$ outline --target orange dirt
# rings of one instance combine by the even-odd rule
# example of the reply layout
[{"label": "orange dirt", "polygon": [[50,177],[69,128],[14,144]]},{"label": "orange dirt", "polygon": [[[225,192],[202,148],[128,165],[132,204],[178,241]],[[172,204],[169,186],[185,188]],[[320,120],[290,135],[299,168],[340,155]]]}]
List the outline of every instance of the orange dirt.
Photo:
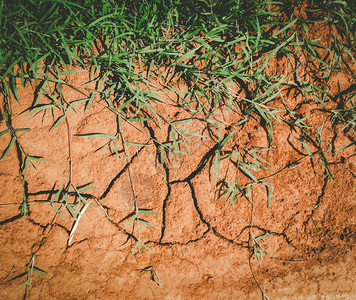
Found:
[{"label": "orange dirt", "polygon": [[[126,161],[99,148],[108,141],[103,138],[83,138],[77,135],[92,133],[115,134],[117,129],[115,115],[94,101],[86,113],[72,111],[68,116],[71,142],[72,180],[78,187],[93,182],[97,187],[85,192],[92,204],[81,219],[70,246],[68,241],[74,222],[67,211],[61,210],[66,220],[57,215],[48,203],[42,203],[54,195],[53,191],[66,184],[69,176],[67,130],[65,121],[49,133],[53,120],[51,115],[27,115],[22,110],[33,102],[34,88],[29,86],[18,90],[22,105],[13,102],[13,128],[32,128],[32,131],[18,133],[21,144],[30,155],[41,156],[51,163],[37,162],[40,173],[30,166],[27,177],[30,213],[25,220],[19,213],[19,206],[22,201],[23,178],[19,173],[19,158],[15,146],[0,164],[0,226],[1,234],[0,265],[1,299],[19,299],[26,291],[14,294],[26,280],[26,276],[15,278],[26,271],[26,265],[34,254],[36,267],[46,272],[49,279],[34,273],[31,289],[27,289],[26,296],[32,299],[260,299],[261,293],[255,281],[270,299],[352,299],[356,296],[355,274],[355,181],[356,171],[354,147],[350,147],[330,158],[330,169],[336,181],[329,179],[317,157],[309,158],[300,144],[285,123],[274,123],[274,137],[271,147],[278,150],[262,153],[273,166],[273,172],[259,172],[258,177],[270,176],[267,181],[274,186],[271,204],[267,209],[266,190],[257,184],[253,189],[253,208],[245,198],[238,198],[230,209],[225,197],[218,199],[220,186],[213,181],[211,162],[214,156],[214,137],[203,140],[196,136],[188,143],[191,155],[185,154],[180,157],[181,167],[173,160],[167,161],[165,170],[157,159],[155,145],[128,147],[130,157]],[[131,170],[140,208],[150,209],[161,215],[148,215],[147,220],[158,228],[140,226],[140,236],[153,253],[146,250],[132,256],[131,251],[135,244],[131,237],[132,227],[123,230],[134,210],[129,172]],[[252,121],[234,135],[225,147],[230,150],[239,145],[247,148],[268,146],[266,131]],[[161,129],[156,125],[144,126],[142,134],[129,125],[124,123],[125,140],[143,143],[148,142],[153,133],[161,142],[167,139],[167,126],[163,124]],[[350,143],[346,135],[334,136],[338,129],[326,124],[323,133],[323,138],[331,142],[335,150]],[[250,248],[249,233],[256,237],[262,234],[273,234],[260,242],[267,252],[259,264]],[[300,113],[310,116],[310,125],[320,126],[327,115],[308,103],[300,106]],[[187,118],[187,112],[169,105],[157,105],[157,109],[170,120]],[[341,92],[350,87],[351,82],[346,75],[338,75],[333,81],[334,93]],[[232,163],[222,162],[220,176],[232,183],[236,171]],[[88,72],[67,75],[66,82],[79,86],[88,80]],[[207,130],[197,120],[181,127],[208,137]],[[66,101],[81,99],[83,95],[69,86],[63,86]],[[236,114],[218,112],[216,117],[228,123],[236,122]],[[10,140],[4,135],[0,142],[1,150],[5,149]],[[163,285],[159,286],[149,277],[156,274]],[[250,180],[242,176],[240,182],[248,184]],[[295,98],[284,98],[285,102],[292,103]],[[229,128],[222,128],[222,134],[229,133]],[[7,126],[1,121],[0,132]],[[77,109],[83,112],[83,107],[78,104]]]}]

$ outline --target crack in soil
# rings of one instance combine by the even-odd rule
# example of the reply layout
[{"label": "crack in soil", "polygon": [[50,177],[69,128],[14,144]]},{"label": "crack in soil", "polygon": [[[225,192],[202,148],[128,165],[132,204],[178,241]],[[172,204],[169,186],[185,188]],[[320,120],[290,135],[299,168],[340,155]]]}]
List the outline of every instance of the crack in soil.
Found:
[{"label": "crack in soil", "polygon": [[106,197],[112,188],[114,184],[125,172],[133,162],[133,161],[145,147],[143,146],[133,155],[132,156],[130,160],[117,174],[110,182],[108,185],[108,186],[103,193],[99,198],[101,200],[105,198],[107,198]]},{"label": "crack in soil", "polygon": [[171,185],[169,181],[170,174],[169,169],[165,162],[161,162],[160,157],[160,145],[156,142],[157,138],[156,137],[155,132],[151,126],[149,125],[147,121],[146,122],[145,120],[144,125],[148,130],[150,134],[150,137],[153,141],[156,148],[156,160],[161,164],[164,171],[165,177],[165,183],[167,188],[167,192],[162,204],[162,215],[161,230],[161,234],[159,240],[159,244],[161,244],[164,237],[166,226],[166,210],[169,197],[171,194]]},{"label": "crack in soil", "polygon": [[306,232],[308,223],[311,219],[316,229],[318,230],[313,218],[313,216],[316,210],[322,203],[322,198],[324,197],[327,184],[329,180],[329,176],[326,174],[325,173],[323,182],[324,181],[320,194],[317,198],[317,200],[314,206],[310,215],[311,216],[308,216],[307,220],[303,222],[304,230]]},{"label": "crack in soil", "polygon": [[[283,237],[283,239],[295,249],[297,248],[286,232],[299,212],[295,213],[290,219],[287,225],[281,232],[277,232],[255,225],[246,225],[233,239],[226,236],[219,232],[218,228],[210,223],[203,214],[203,210],[199,206],[199,202],[195,190],[195,186],[192,180],[201,173],[204,168],[213,157],[219,147],[219,143],[217,143],[209,150],[205,153],[193,171],[183,179],[170,181],[170,171],[165,162],[160,162],[160,147],[156,140],[155,131],[145,122],[144,122],[150,133],[150,136],[156,148],[156,160],[161,163],[165,176],[165,183],[167,187],[167,192],[162,203],[162,213],[161,232],[158,241],[148,241],[144,244],[153,244],[159,246],[186,245],[200,241],[206,237],[210,231],[217,237],[235,246],[250,249],[249,242],[244,240],[236,241],[246,230],[254,228],[260,230],[264,235],[268,233]],[[189,186],[191,196],[195,210],[198,213],[200,221],[208,228],[197,238],[188,240],[187,242],[176,241],[168,242],[162,242],[165,234],[167,219],[167,205],[172,192],[172,184],[187,182]],[[52,221],[43,226],[30,217],[30,210],[27,215],[30,223],[43,229],[40,241],[33,244],[31,248],[32,257],[38,252],[46,242],[49,235],[56,226],[61,228],[70,236],[70,231],[64,226],[54,222],[56,214]],[[97,198],[91,194],[82,194],[85,198],[102,200],[106,198],[117,180],[123,175],[145,147],[141,147],[131,158],[129,162],[113,177],[100,197]],[[57,265],[54,268],[54,272],[51,278],[55,277],[59,269],[67,264],[68,254],[67,250],[71,248],[75,245],[77,246],[87,241],[109,237],[113,238],[115,234],[105,236],[85,238],[66,246]],[[313,220],[313,216],[316,210],[322,203],[329,178],[325,173],[323,186],[309,217],[303,223],[305,232],[309,221]],[[135,214],[132,212],[117,222],[112,221],[108,215],[106,217],[118,230],[126,235],[127,239],[121,246],[125,245],[130,239],[138,240],[134,234],[134,227],[131,233],[124,229],[120,224]],[[49,195],[49,199],[59,189],[37,191],[32,193],[28,192],[28,183],[24,178],[24,193],[27,198],[30,196]],[[281,173],[284,169],[298,165],[299,161],[306,158],[305,154],[298,151],[288,140],[293,149],[303,156],[291,163],[290,162],[279,170],[272,174],[262,178],[259,181]],[[0,222],[0,226],[13,222],[22,217],[21,213]],[[22,173],[23,159],[23,154],[17,142],[16,143],[20,170]],[[108,214],[112,210],[109,206],[102,205]],[[121,264],[120,270],[123,268],[129,254],[129,252]],[[49,294],[53,297],[50,284],[48,286],[49,290]],[[315,173],[313,160],[310,159],[314,173]],[[26,203],[41,202],[40,200],[35,200]],[[132,292],[137,287],[138,281],[133,287]],[[107,286],[111,275],[104,285]],[[348,172],[355,176],[351,171]],[[227,135],[225,133],[223,140]],[[25,293],[25,299],[27,294]]]},{"label": "crack in soil", "polygon": [[0,226],[13,222],[21,218],[22,216],[22,214],[20,213],[14,216],[9,218],[2,221],[0,221]]},{"label": "crack in soil", "polygon": [[167,188],[167,193],[163,201],[162,206],[162,217],[161,230],[161,234],[159,239],[159,243],[161,243],[164,236],[166,225],[165,227],[166,221],[166,211],[168,200],[171,194],[171,185],[169,182],[169,168],[167,167],[163,170],[165,170],[165,181]]}]

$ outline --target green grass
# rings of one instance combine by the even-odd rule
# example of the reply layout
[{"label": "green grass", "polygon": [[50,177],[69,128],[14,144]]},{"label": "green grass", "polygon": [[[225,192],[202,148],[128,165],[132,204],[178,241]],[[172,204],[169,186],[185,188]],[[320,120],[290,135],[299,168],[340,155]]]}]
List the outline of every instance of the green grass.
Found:
[{"label": "green grass", "polygon": [[[52,130],[58,126],[67,126],[70,158],[70,133],[67,117],[85,103],[84,114],[95,101],[117,116],[118,127],[117,134],[89,133],[82,138],[99,138],[106,141],[104,153],[109,151],[123,159],[130,160],[128,147],[156,147],[162,169],[172,158],[179,164],[181,155],[190,151],[189,143],[193,138],[211,139],[216,145],[211,170],[212,178],[222,186],[220,197],[226,197],[231,207],[239,196],[251,202],[250,197],[252,186],[261,184],[266,190],[267,207],[271,202],[273,187],[266,176],[260,178],[256,175],[259,170],[273,171],[264,154],[272,150],[274,123],[282,122],[288,125],[304,150],[304,156],[317,156],[327,175],[333,178],[329,161],[335,154],[355,145],[355,121],[354,88],[341,93],[346,99],[328,90],[334,74],[345,73],[355,78],[355,7],[352,1],[284,1],[204,1],[112,1],[108,0],[56,1],[17,0],[0,2],[0,22],[2,31],[0,39],[0,91],[2,95],[2,119],[7,128],[0,135],[10,136],[10,142],[1,154],[1,160],[16,147],[21,154],[20,169],[24,182],[22,213],[25,217],[29,210],[27,169],[47,160],[25,150],[17,134],[31,128],[13,128],[12,113],[13,100],[21,103],[16,84],[34,85],[36,94],[33,103],[23,110],[28,114],[52,115],[53,121]],[[339,135],[347,135],[351,142],[342,148],[325,152],[322,127],[310,125],[307,116],[300,115],[296,106],[285,104],[282,92],[297,99],[301,103],[314,103],[319,110],[328,113],[324,122],[330,122]],[[54,196],[48,202],[58,214],[62,215],[60,207],[65,207],[76,220],[88,200],[82,192],[90,187],[77,188],[73,183],[71,159],[69,159],[70,176],[66,185],[54,190]],[[73,101],[65,100],[62,91],[63,86],[76,87],[65,82],[65,75],[75,72],[72,67],[91,71],[91,82],[96,83],[96,89],[87,89],[88,97]],[[228,143],[238,130],[252,122],[257,122],[266,132],[269,148],[258,147],[246,149],[240,145],[232,150]],[[153,226],[140,217],[153,212],[140,209],[133,187],[135,211],[125,228],[134,224],[132,229],[137,241],[132,253],[147,247],[140,236],[139,224]],[[172,121],[155,108],[167,104],[183,109],[191,117]],[[147,135],[149,142],[145,144],[126,140],[123,123],[128,124],[139,133]],[[182,125],[195,121],[214,132],[215,139],[182,129]],[[235,165],[238,173],[234,182],[227,182],[219,172],[223,160]],[[169,140],[161,140],[147,133],[146,126],[169,127]],[[218,111],[234,112],[237,121],[229,125],[216,117]],[[325,28],[330,31],[330,39],[319,39],[312,36],[313,28]],[[276,60],[286,63],[283,73],[270,67]],[[256,258],[261,259],[261,250],[256,237],[253,241]],[[168,103],[163,96],[173,93],[177,96]],[[239,183],[241,176],[250,180],[248,184]],[[223,133],[228,126],[231,130]]]}]

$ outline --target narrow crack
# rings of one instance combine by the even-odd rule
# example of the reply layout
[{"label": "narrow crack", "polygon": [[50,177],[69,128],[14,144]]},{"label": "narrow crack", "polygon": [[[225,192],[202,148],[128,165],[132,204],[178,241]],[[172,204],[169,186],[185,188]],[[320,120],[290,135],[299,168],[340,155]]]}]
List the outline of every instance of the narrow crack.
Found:
[{"label": "narrow crack", "polygon": [[286,233],[286,232],[291,225],[293,220],[300,212],[299,211],[297,212],[291,217],[287,226],[283,229],[282,234],[288,244],[290,245],[295,249],[297,249],[297,247],[293,245],[293,243],[291,239],[290,239]]},{"label": "narrow crack", "polygon": [[237,242],[232,239],[228,238],[219,232],[216,228],[217,227],[212,226],[204,217],[201,210],[200,210],[199,206],[194,187],[193,183],[189,180],[187,182],[191,190],[192,199],[193,199],[194,206],[198,214],[201,221],[208,227],[208,231],[212,230],[213,234],[219,238],[228,242],[232,244],[237,246],[246,247],[244,244],[244,242],[240,243]]},{"label": "narrow crack", "polygon": [[194,187],[191,181],[189,179],[187,182],[191,191],[191,195],[193,200],[194,206],[198,214],[200,219],[208,228],[210,230],[212,226],[211,225],[204,217],[199,207],[198,202],[195,191]]},{"label": "narrow crack", "polygon": [[165,174],[165,183],[167,187],[167,193],[163,201],[162,206],[162,215],[161,230],[161,234],[159,239],[159,243],[162,243],[162,240],[164,237],[166,226],[166,211],[168,200],[171,194],[171,190],[170,177],[169,169],[165,162],[161,162],[160,159],[160,146],[156,141],[157,139],[154,131],[152,127],[150,126],[149,125],[147,121],[144,121],[144,126],[149,130],[150,136],[152,139],[156,148],[156,161],[160,163],[161,163],[163,170]]},{"label": "narrow crack", "polygon": [[194,171],[190,173],[187,177],[181,180],[176,180],[169,183],[177,183],[188,182],[194,178],[195,176],[199,174],[206,165],[208,163],[209,159],[213,157],[219,146],[219,143],[216,143],[202,158],[198,164],[198,165],[194,170]]},{"label": "narrow crack", "polygon": [[304,230],[306,233],[307,224],[311,219],[316,229],[318,230],[318,229],[313,218],[315,212],[317,208],[321,205],[323,197],[324,197],[327,184],[329,180],[329,177],[326,173],[324,177],[324,182],[319,196],[318,197],[316,202],[312,210],[310,215],[307,219],[307,220],[303,222]]},{"label": "narrow crack", "polygon": [[[159,243],[162,243],[162,240],[164,237],[166,226],[166,211],[168,200],[171,194],[171,184],[167,181],[166,180],[167,189],[167,193],[163,201],[162,206],[162,217],[161,230],[161,234],[159,239]],[[167,167],[166,175],[166,179],[169,179],[169,172]]]},{"label": "narrow crack", "polygon": [[157,243],[157,241],[148,241],[144,243],[146,244],[152,244],[160,246],[172,246],[176,245],[185,246],[191,243],[195,243],[200,241],[204,238],[205,238],[207,234],[210,230],[209,227],[207,230],[203,232],[203,233],[200,237],[186,241],[186,242],[175,241],[171,242],[162,242],[160,239]]},{"label": "narrow crack", "polygon": [[142,147],[133,155],[132,156],[130,160],[117,174],[110,182],[108,186],[103,193],[99,198],[101,200],[105,198],[108,194],[116,181],[121,177],[132,163],[135,158],[139,156],[137,155],[146,147]]},{"label": "narrow crack", "polygon": [[0,221],[0,226],[5,225],[5,224],[13,222],[21,218],[22,216],[22,214],[20,213],[14,216],[9,218],[2,221]]},{"label": "narrow crack", "polygon": [[37,222],[31,218],[29,217],[27,217],[27,220],[32,224],[36,226],[38,226],[43,229],[43,233],[44,232],[46,228],[50,225],[50,223],[45,225],[43,225],[38,222]]}]

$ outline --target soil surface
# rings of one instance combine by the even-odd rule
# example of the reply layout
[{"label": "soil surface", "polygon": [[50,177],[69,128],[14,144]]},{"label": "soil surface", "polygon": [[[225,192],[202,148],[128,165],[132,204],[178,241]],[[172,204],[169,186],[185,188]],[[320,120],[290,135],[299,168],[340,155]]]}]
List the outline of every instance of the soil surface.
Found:
[{"label": "soil surface", "polygon": [[[273,129],[273,142],[269,145],[266,131],[252,120],[245,126],[238,129],[224,148],[228,151],[240,146],[250,149],[258,147],[269,147],[275,150],[261,151],[260,155],[270,162],[272,171],[264,170],[253,174],[258,178],[265,178],[274,188],[268,208],[266,188],[260,184],[254,184],[249,198],[253,205],[243,197],[237,197],[230,208],[226,196],[218,198],[224,187],[212,177],[212,170],[216,147],[216,133],[207,129],[198,120],[182,125],[182,129],[195,132],[207,138],[193,137],[187,143],[191,154],[181,154],[178,165],[171,157],[162,164],[157,156],[157,149],[150,137],[163,141],[168,139],[168,126],[151,123],[142,124],[141,131],[124,122],[125,140],[146,145],[127,146],[128,158],[124,159],[123,149],[119,146],[120,158],[111,149],[104,151],[109,139],[82,137],[86,134],[103,133],[115,135],[117,131],[117,120],[114,114],[102,106],[98,97],[85,113],[83,104],[78,104],[68,115],[68,128],[65,121],[50,132],[54,117],[40,113],[28,115],[24,108],[29,107],[34,100],[35,88],[30,84],[24,88],[19,86],[20,105],[13,101],[12,124],[14,128],[31,128],[32,131],[18,132],[19,142],[30,155],[41,157],[49,162],[36,162],[39,172],[30,165],[26,181],[29,207],[29,212],[25,219],[18,209],[23,199],[24,180],[18,169],[22,159],[15,146],[0,164],[0,228],[1,232],[0,265],[0,299],[18,299],[24,296],[30,299],[261,299],[261,289],[269,299],[356,299],[355,270],[355,200],[356,188],[355,184],[356,168],[355,147],[350,147],[328,158],[333,180],[329,177],[317,156],[310,157],[296,138],[296,133],[284,122],[275,122]],[[68,211],[61,209],[63,219],[48,203],[58,189],[66,185],[69,177],[76,186],[93,185],[97,186],[82,193],[91,204],[80,219],[69,244],[70,236],[76,223]],[[142,248],[140,253],[131,254],[138,237],[138,227],[125,227],[136,210],[131,190],[134,185],[139,208],[159,213],[142,216],[157,228],[141,225],[139,229],[140,238],[153,252]],[[77,88],[90,79],[87,71],[66,76],[65,81],[70,84],[62,87],[65,100],[72,101],[82,99],[89,89]],[[350,134],[338,134],[341,129],[326,122],[323,131],[323,139],[329,142],[334,152],[350,143]],[[325,111],[317,110],[314,103],[302,103],[298,109],[300,114],[309,115],[309,125],[320,127],[329,116]],[[154,107],[171,122],[189,117],[183,109],[171,105],[170,95],[167,91],[166,105],[158,104]],[[352,81],[346,74],[340,74],[332,80],[330,89],[336,95],[350,88]],[[231,183],[237,174],[233,161],[225,160],[221,164],[220,177]],[[34,273],[31,285],[14,294],[25,282],[28,263],[34,258],[35,270],[42,270],[49,278]],[[261,262],[254,256],[252,238],[268,235],[257,242],[265,249]],[[235,113],[221,110],[215,116],[228,124],[237,122]],[[285,103],[298,105],[298,98],[291,95],[284,95]],[[252,184],[250,178],[239,173],[240,184]],[[2,152],[10,141],[5,134],[0,141]],[[232,130],[228,126],[221,129],[221,134],[228,135]],[[72,171],[69,167],[69,143],[70,149]],[[327,109],[334,108],[337,104],[329,103]],[[2,120],[0,131],[7,128]]]}]

